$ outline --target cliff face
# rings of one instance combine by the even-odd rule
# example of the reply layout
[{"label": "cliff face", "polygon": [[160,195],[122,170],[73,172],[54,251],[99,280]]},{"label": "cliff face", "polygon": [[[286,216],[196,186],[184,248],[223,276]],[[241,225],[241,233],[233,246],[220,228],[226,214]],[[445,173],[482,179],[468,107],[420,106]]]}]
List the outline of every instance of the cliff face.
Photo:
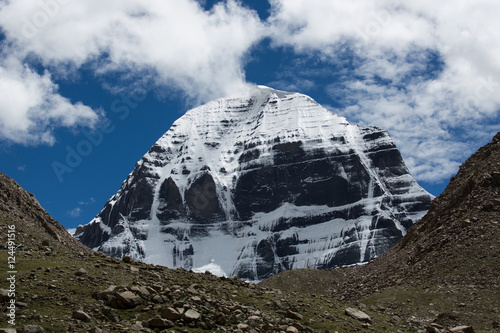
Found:
[{"label": "cliff face", "polygon": [[120,189],[106,204],[103,210],[88,224],[77,229],[76,237],[86,245],[117,257],[127,254],[138,260],[174,267],[193,269],[209,264],[228,275],[237,275],[248,280],[260,280],[283,270],[306,267],[327,268],[366,262],[386,251],[402,237],[410,226],[425,214],[433,197],[422,189],[410,175],[393,141],[385,131],[377,128],[352,126],[343,118],[333,114],[305,95],[278,91],[260,85],[245,95],[214,101],[189,111],[175,123],[137,164]]}]

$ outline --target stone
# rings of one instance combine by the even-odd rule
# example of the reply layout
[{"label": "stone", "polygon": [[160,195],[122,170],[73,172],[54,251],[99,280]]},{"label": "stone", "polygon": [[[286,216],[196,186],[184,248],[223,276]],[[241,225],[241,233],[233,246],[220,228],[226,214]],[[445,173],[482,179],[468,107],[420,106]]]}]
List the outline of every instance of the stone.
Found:
[{"label": "stone", "polygon": [[286,317],[291,319],[298,320],[303,320],[303,316],[300,314],[291,310],[288,310],[286,313]]},{"label": "stone", "polygon": [[353,318],[362,322],[366,322],[371,323],[372,321],[371,317],[365,313],[359,310],[352,308],[348,308],[345,310],[345,314]]},{"label": "stone", "polygon": [[133,308],[139,305],[143,302],[141,298],[132,292],[130,291],[126,291],[124,292],[118,293],[116,294],[117,302],[118,307],[126,309],[131,308]]},{"label": "stone", "polygon": [[81,276],[86,275],[88,274],[87,270],[83,269],[85,268],[81,268],[76,272],[75,273],[76,276]]},{"label": "stone", "polygon": [[131,263],[133,260],[131,256],[125,255],[122,257],[122,261],[126,263]]},{"label": "stone", "polygon": [[112,303],[113,299],[117,298],[114,295],[117,289],[118,288],[114,285],[112,285],[105,290],[98,291],[92,295],[92,296],[98,300],[102,300],[105,301],[106,304]]},{"label": "stone", "polygon": [[42,333],[46,331],[40,326],[38,325],[26,325],[22,327],[21,330],[18,330],[19,333]]},{"label": "stone", "polygon": [[253,327],[254,327],[258,326],[261,321],[261,318],[258,316],[253,315],[255,316],[250,316],[248,319],[248,324]]},{"label": "stone", "polygon": [[178,311],[171,307],[167,307],[167,308],[162,309],[161,313],[161,317],[166,319],[174,321],[180,319],[181,316]]},{"label": "stone", "polygon": [[250,326],[246,324],[241,323],[237,325],[237,328],[242,331],[244,331],[248,330]]},{"label": "stone", "polygon": [[295,327],[299,332],[304,330],[305,329],[304,326],[299,323],[293,323],[291,326]]},{"label": "stone", "polygon": [[474,331],[472,327],[470,326],[459,326],[450,329],[450,332],[457,333],[474,333]]},{"label": "stone", "polygon": [[91,321],[91,317],[86,313],[84,311],[78,310],[80,311],[74,311],[73,314],[73,318],[76,319],[86,322],[90,322]]},{"label": "stone", "polygon": [[275,309],[282,309],[283,307],[282,303],[278,300],[273,300],[272,305]]},{"label": "stone", "polygon": [[150,293],[146,287],[142,286],[134,286],[130,288],[130,292],[131,291],[144,297],[146,297],[150,296]]},{"label": "stone", "polygon": [[170,328],[175,326],[172,322],[166,319],[160,318],[154,318],[152,319],[151,319],[147,322],[149,327],[152,328],[165,329]]},{"label": "stone", "polygon": [[0,302],[2,303],[7,302],[12,298],[7,295],[9,294],[8,290],[4,289],[0,289]]},{"label": "stone", "polygon": [[151,300],[156,303],[163,303],[166,301],[161,297],[163,296],[157,295],[155,295]]},{"label": "stone", "polygon": [[199,320],[201,318],[201,314],[198,312],[192,309],[189,309],[184,313],[183,318],[187,323]]},{"label": "stone", "polygon": [[299,331],[296,327],[292,326],[288,326],[286,330],[286,333],[298,333]]},{"label": "stone", "polygon": [[196,296],[195,296],[191,298],[191,301],[197,304],[201,304],[202,303],[202,299],[200,297]]},{"label": "stone", "polygon": [[225,325],[227,321],[228,320],[226,315],[224,313],[220,312],[219,311],[216,315],[215,320],[217,324],[221,325]]},{"label": "stone", "polygon": [[89,333],[103,333],[103,330],[97,327],[95,327],[91,329],[90,328]]},{"label": "stone", "polygon": [[141,322],[137,322],[133,324],[130,328],[131,331],[142,331],[144,328]]},{"label": "stone", "polygon": [[493,171],[491,175],[495,182],[497,186],[500,186],[500,172],[495,171],[494,173]]},{"label": "stone", "polygon": [[0,333],[17,333],[16,329],[10,328],[0,328]]}]

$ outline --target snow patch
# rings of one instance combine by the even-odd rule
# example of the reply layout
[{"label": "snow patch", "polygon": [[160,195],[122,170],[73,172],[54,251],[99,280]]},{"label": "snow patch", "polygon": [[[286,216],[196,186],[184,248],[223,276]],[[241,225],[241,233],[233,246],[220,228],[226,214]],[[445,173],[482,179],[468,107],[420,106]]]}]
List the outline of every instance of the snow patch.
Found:
[{"label": "snow patch", "polygon": [[219,277],[227,277],[227,274],[225,273],[220,265],[216,264],[214,259],[212,259],[209,264],[197,268],[191,269],[196,273],[204,273],[207,271]]}]

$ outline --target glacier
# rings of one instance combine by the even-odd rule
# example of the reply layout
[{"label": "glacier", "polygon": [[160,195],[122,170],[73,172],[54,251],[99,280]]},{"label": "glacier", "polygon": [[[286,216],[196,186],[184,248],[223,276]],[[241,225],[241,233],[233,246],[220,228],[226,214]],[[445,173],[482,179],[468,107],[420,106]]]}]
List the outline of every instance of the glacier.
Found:
[{"label": "glacier", "polygon": [[257,86],[237,96],[219,99],[188,111],[158,140],[136,165],[116,194],[109,199],[100,213],[88,224],[78,228],[74,236],[88,246],[114,257],[131,256],[136,260],[174,268],[181,267],[189,270],[212,269],[219,275],[238,276],[249,281],[259,281],[284,270],[300,268],[322,269],[368,262],[387,250],[405,235],[407,229],[426,213],[433,197],[420,186],[410,174],[395,144],[386,131],[376,127],[363,127],[351,124],[346,119],[327,110],[306,95],[275,90],[264,86]]}]

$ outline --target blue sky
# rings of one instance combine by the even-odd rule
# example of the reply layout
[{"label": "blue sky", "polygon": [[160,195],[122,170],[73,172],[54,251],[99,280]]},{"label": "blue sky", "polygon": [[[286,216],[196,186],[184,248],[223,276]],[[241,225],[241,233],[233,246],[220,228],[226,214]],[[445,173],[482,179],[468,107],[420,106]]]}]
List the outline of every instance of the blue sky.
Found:
[{"label": "blue sky", "polygon": [[408,3],[391,0],[371,1],[277,0],[241,1],[149,0],[115,0],[103,1],[41,0],[37,1],[0,1],[0,170],[13,178],[36,196],[44,208],[65,227],[72,228],[90,221],[117,190],[136,163],[185,111],[209,100],[237,93],[254,84],[307,94],[332,111],[346,117],[351,123],[378,126],[390,132],[414,177],[431,193],[438,195],[468,156],[491,139],[500,128],[500,72],[499,3],[489,0],[423,1]]}]

